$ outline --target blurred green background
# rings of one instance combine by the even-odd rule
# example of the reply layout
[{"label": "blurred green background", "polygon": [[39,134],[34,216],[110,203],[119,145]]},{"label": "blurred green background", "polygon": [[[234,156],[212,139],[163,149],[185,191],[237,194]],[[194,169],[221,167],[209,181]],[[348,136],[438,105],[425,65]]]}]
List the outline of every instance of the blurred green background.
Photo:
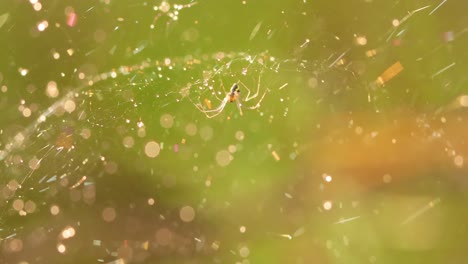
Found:
[{"label": "blurred green background", "polygon": [[[466,108],[467,18],[464,3],[452,1],[248,1],[131,1],[123,0],[83,1],[34,1],[10,0],[0,3],[0,113],[0,263],[404,263],[459,263],[466,260],[468,202],[465,162]],[[234,82],[239,84],[243,108],[242,113],[229,101],[218,115],[209,119],[204,111],[218,108]]]}]

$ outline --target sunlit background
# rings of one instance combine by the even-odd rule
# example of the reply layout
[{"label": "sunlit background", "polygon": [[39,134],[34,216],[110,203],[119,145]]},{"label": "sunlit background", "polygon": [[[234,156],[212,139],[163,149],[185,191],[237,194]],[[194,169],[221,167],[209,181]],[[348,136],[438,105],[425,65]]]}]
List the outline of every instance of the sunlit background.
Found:
[{"label": "sunlit background", "polygon": [[457,0],[376,1],[372,0],[333,1],[291,0],[284,1],[94,0],[5,0],[0,7],[0,263],[30,264],[37,263],[296,263],[464,263],[468,257],[468,184],[465,160],[468,154],[466,115],[468,104],[468,28],[467,3]]}]

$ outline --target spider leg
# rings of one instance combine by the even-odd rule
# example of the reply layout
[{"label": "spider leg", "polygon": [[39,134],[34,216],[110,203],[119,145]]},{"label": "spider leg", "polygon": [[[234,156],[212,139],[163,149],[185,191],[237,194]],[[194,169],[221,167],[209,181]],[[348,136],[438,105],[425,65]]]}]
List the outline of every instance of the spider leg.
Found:
[{"label": "spider leg", "polygon": [[243,88],[247,89],[247,94],[244,100],[242,100],[246,102],[258,97],[260,89],[261,83],[261,74],[260,74],[258,79],[256,92],[252,95],[249,94],[251,94],[251,90],[241,81],[239,79],[239,83],[240,83],[245,87]]},{"label": "spider leg", "polygon": [[[212,101],[208,99],[205,99],[205,105],[206,105],[208,109],[205,110],[202,106],[201,110],[200,107],[198,107],[199,109],[200,110],[204,112],[207,111],[215,111],[218,109],[212,109]],[[213,86],[209,86],[211,91],[211,94],[214,95],[216,99],[220,101],[222,105],[222,103],[226,98],[223,99],[218,96],[218,92],[217,91],[214,87],[216,86],[214,84]],[[221,81],[221,85],[224,90],[224,85],[222,81],[223,80],[219,80]],[[200,106],[203,105],[201,102],[198,105]],[[204,84],[207,85],[209,84]]]},{"label": "spider leg", "polygon": [[251,91],[242,81],[238,80],[238,84],[239,82],[243,87],[244,88],[247,90],[247,93],[244,100],[241,100],[245,102],[249,100],[246,99],[250,98],[250,95]]},{"label": "spider leg", "polygon": [[260,73],[258,78],[257,87],[256,93],[249,98],[246,98],[249,100],[257,97],[259,94],[261,83],[261,74],[263,73]]},{"label": "spider leg", "polygon": [[260,107],[261,103],[263,100],[267,92],[263,93],[263,94],[258,102],[253,106],[242,106],[248,109],[252,109],[250,110],[256,109]]},{"label": "spider leg", "polygon": [[201,103],[198,104],[197,107],[200,110],[205,113],[218,112],[222,111],[225,106],[229,100],[229,97],[226,96],[221,102],[220,104],[217,108],[213,109],[204,109],[201,105]]},{"label": "spider leg", "polygon": [[201,112],[205,114],[207,118],[212,118],[220,114],[223,110],[227,103],[229,99],[230,98],[226,96],[224,100],[221,103],[216,109],[212,109],[208,110],[203,109],[201,105],[199,104],[195,106],[201,111]]},{"label": "spider leg", "polygon": [[215,113],[211,115],[210,115],[206,113],[205,114],[207,118],[211,118],[215,117],[221,113],[223,111],[218,111],[220,112]]},{"label": "spider leg", "polygon": [[[221,87],[223,91],[224,92],[226,93],[224,84],[222,80],[223,79],[220,79]],[[222,101],[218,96],[216,91],[213,87],[214,94],[217,99],[221,101]]]},{"label": "spider leg", "polygon": [[242,109],[242,105],[240,99],[240,97],[237,97],[236,100],[236,104],[241,116],[243,115]]}]

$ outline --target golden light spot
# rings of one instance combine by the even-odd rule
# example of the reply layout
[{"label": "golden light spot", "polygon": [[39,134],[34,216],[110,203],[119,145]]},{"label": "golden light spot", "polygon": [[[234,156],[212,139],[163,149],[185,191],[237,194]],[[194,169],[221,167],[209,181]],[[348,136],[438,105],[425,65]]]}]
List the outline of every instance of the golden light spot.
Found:
[{"label": "golden light spot", "polygon": [[205,185],[206,187],[210,187],[211,185],[211,177],[208,177],[205,181]]},{"label": "golden light spot", "polygon": [[66,250],[66,246],[64,244],[60,243],[57,245],[57,251],[60,253],[64,254]]},{"label": "golden light spot", "polygon": [[82,130],[80,134],[83,137],[81,138],[88,139],[91,137],[91,130],[86,128],[82,129]]},{"label": "golden light spot", "polygon": [[377,55],[377,50],[373,49],[369,50],[366,51],[366,56],[369,57],[375,57],[373,56]]},{"label": "golden light spot", "polygon": [[208,126],[205,126],[201,128],[199,133],[201,138],[205,141],[208,141],[212,139],[213,135],[213,128]]},{"label": "golden light spot", "polygon": [[230,152],[226,150],[220,150],[216,155],[216,161],[219,166],[223,167],[229,165],[233,158]]},{"label": "golden light spot", "polygon": [[367,44],[367,38],[364,36],[357,36],[355,39],[356,44],[360,46],[363,46]]},{"label": "golden light spot", "polygon": [[[96,197],[96,187],[93,185],[87,185],[89,186],[84,186],[83,190],[82,188],[82,193],[84,202],[88,203],[89,204],[93,203]],[[85,180],[85,175],[82,179],[84,178]],[[82,181],[81,179],[78,183]]]},{"label": "golden light spot", "polygon": [[36,209],[36,204],[32,201],[30,200],[26,202],[24,206],[24,210],[28,213],[33,213]]},{"label": "golden light spot", "polygon": [[38,2],[34,4],[33,5],[33,9],[36,11],[40,11],[42,8],[42,4]]},{"label": "golden light spot", "polygon": [[57,85],[58,84],[54,81],[49,81],[46,88],[46,95],[51,98],[55,98],[59,95],[59,91]]},{"label": "golden light spot", "polygon": [[156,242],[161,245],[164,246],[168,245],[171,241],[173,236],[172,232],[169,229],[165,228],[160,228],[156,233]]},{"label": "golden light spot", "polygon": [[56,52],[54,52],[53,51],[52,56],[55,60],[58,60],[60,57],[60,53]]},{"label": "golden light spot", "polygon": [[13,252],[18,252],[22,251],[23,247],[23,241],[21,239],[15,238],[7,242],[6,246],[7,246],[8,251]]},{"label": "golden light spot", "polygon": [[185,128],[185,133],[186,131],[187,135],[191,136],[195,136],[197,133],[197,127],[194,123],[190,123],[188,124],[187,124]]},{"label": "golden light spot", "polygon": [[115,174],[117,172],[118,168],[118,164],[115,162],[111,161],[106,163],[104,169],[106,173],[111,174]]},{"label": "golden light spot", "polygon": [[237,149],[238,148],[234,145],[229,145],[228,147],[228,151],[231,153],[235,153]]},{"label": "golden light spot", "polygon": [[239,229],[240,233],[245,233],[246,231],[246,227],[245,226],[241,226]]},{"label": "golden light spot", "polygon": [[53,215],[58,215],[60,211],[60,208],[56,205],[54,205],[50,207],[50,213]]},{"label": "golden light spot", "polygon": [[40,160],[35,157],[33,157],[28,163],[28,165],[31,170],[35,170],[39,168],[40,164]]},{"label": "golden light spot", "polygon": [[29,70],[24,68],[19,68],[18,70],[21,76],[26,76],[29,72]]},{"label": "golden light spot", "polygon": [[40,115],[38,119],[36,120],[40,123],[42,123],[42,122],[46,121],[46,116],[44,115]]},{"label": "golden light spot", "polygon": [[310,88],[316,88],[318,85],[318,80],[314,77],[310,77],[312,78],[309,78],[307,83]]},{"label": "golden light spot", "polygon": [[146,136],[146,128],[144,127],[142,127],[138,129],[137,133],[138,137],[143,138]]},{"label": "golden light spot", "polygon": [[332,180],[332,176],[331,175],[323,174],[323,177],[326,182],[331,182]]},{"label": "golden light spot", "polygon": [[114,221],[116,217],[116,213],[115,209],[111,207],[106,207],[102,212],[102,217],[105,222],[110,222]]},{"label": "golden light spot", "polygon": [[194,220],[195,216],[195,210],[190,206],[185,206],[181,208],[179,212],[180,219],[184,222],[190,222]]},{"label": "golden light spot", "polygon": [[387,174],[383,175],[383,182],[386,183],[390,183],[392,180],[392,176],[390,174]]},{"label": "golden light spot", "polygon": [[69,226],[67,227],[62,231],[61,235],[63,239],[68,239],[74,236],[75,234],[76,233],[74,228]]},{"label": "golden light spot", "polygon": [[160,146],[157,142],[153,141],[149,141],[145,146],[145,153],[148,157],[153,158],[158,156],[160,152]]},{"label": "golden light spot", "polygon": [[17,144],[22,144],[25,138],[25,136],[21,133],[19,133],[15,135],[14,140],[15,140]]},{"label": "golden light spot", "polygon": [[134,141],[133,137],[129,136],[127,136],[123,138],[122,143],[123,144],[125,148],[131,148],[133,147],[135,142]]},{"label": "golden light spot", "polygon": [[454,162],[455,166],[460,168],[463,167],[464,161],[464,160],[463,156],[459,155],[457,155],[456,157],[455,155]]},{"label": "golden light spot", "polygon": [[18,182],[15,180],[10,180],[7,185],[7,188],[12,191],[16,191],[20,186]]},{"label": "golden light spot", "polygon": [[49,25],[48,21],[45,20],[40,22],[37,25],[37,27],[38,31],[42,31],[41,32],[45,30]]},{"label": "golden light spot", "polygon": [[468,95],[463,95],[458,98],[460,106],[464,107],[468,107]]},{"label": "golden light spot", "polygon": [[74,110],[75,112],[76,106],[76,105],[74,101],[72,100],[66,100],[63,106],[66,112],[67,111],[69,113],[73,112]]},{"label": "golden light spot", "polygon": [[249,256],[250,252],[249,248],[245,246],[244,246],[240,248],[239,251],[239,255],[244,258],[247,258]]},{"label": "golden light spot", "polygon": [[153,198],[149,198],[147,202],[149,206],[150,204],[151,206],[155,204],[155,200]]},{"label": "golden light spot", "polygon": [[326,210],[331,210],[333,205],[331,201],[324,201],[322,206],[324,206],[322,207]]},{"label": "golden light spot", "polygon": [[22,113],[24,117],[30,117],[32,113],[31,109],[26,107],[26,108],[23,109]]},{"label": "golden light spot", "polygon": [[174,124],[174,117],[172,115],[168,114],[165,114],[161,116],[160,121],[161,126],[165,128],[171,128]]},{"label": "golden light spot", "polygon": [[239,130],[240,131],[236,131],[236,134],[234,136],[237,140],[241,141],[244,140],[245,137],[244,132]]},{"label": "golden light spot", "polygon": [[359,126],[355,127],[355,132],[357,135],[361,135],[363,132],[363,128]]},{"label": "golden light spot", "polygon": [[15,199],[12,205],[12,206],[14,210],[19,211],[23,209],[24,205],[24,201],[20,199]]}]

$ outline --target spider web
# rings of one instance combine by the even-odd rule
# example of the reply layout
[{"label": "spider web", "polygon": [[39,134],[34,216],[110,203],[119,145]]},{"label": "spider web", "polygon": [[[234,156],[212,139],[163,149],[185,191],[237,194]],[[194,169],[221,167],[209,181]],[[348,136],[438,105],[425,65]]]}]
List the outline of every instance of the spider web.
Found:
[{"label": "spider web", "polygon": [[[303,62],[296,60],[281,60],[265,53],[255,54],[218,52],[198,58],[194,56],[153,61],[148,60],[137,65],[123,66],[115,70],[86,78],[78,88],[71,90],[41,113],[35,122],[17,133],[12,140],[5,145],[2,155],[9,178],[4,178],[4,183],[9,192],[7,198],[13,201],[44,201],[36,210],[50,210],[54,207],[63,208],[62,199],[70,199],[74,202],[92,205],[96,202],[98,189],[101,196],[119,202],[109,191],[122,188],[127,192],[132,189],[117,183],[128,177],[128,173],[135,174],[135,181],[148,181],[148,186],[155,186],[145,191],[133,194],[142,199],[156,199],[152,193],[156,190],[163,193],[177,185],[190,185],[206,198],[192,197],[194,201],[215,202],[220,196],[207,190],[218,168],[227,168],[241,162],[246,158],[252,160],[255,153],[257,162],[261,164],[271,158],[271,141],[255,145],[255,152],[247,151],[255,138],[244,139],[246,121],[242,120],[236,107],[228,107],[216,123],[209,123],[195,105],[202,99],[209,98],[215,103],[217,99],[216,92],[223,96],[222,84],[240,81],[254,90],[261,78],[260,93],[267,92],[266,100],[258,110],[246,112],[245,116],[257,116],[258,120],[253,123],[255,132],[269,128],[273,118],[287,118],[287,102],[290,98],[281,91],[287,87],[302,84],[297,82],[304,69]],[[238,126],[227,142],[219,131]],[[26,226],[21,225],[6,237],[12,238]],[[172,166],[183,161],[176,170],[168,170],[167,165]],[[220,121],[233,118],[232,124],[228,125]],[[32,218],[24,208],[18,212]],[[273,106],[275,101],[284,105]],[[191,176],[181,178],[185,173]],[[6,220],[9,213],[4,211]],[[7,225],[15,226],[10,221]],[[153,175],[148,178],[142,175]]]}]

